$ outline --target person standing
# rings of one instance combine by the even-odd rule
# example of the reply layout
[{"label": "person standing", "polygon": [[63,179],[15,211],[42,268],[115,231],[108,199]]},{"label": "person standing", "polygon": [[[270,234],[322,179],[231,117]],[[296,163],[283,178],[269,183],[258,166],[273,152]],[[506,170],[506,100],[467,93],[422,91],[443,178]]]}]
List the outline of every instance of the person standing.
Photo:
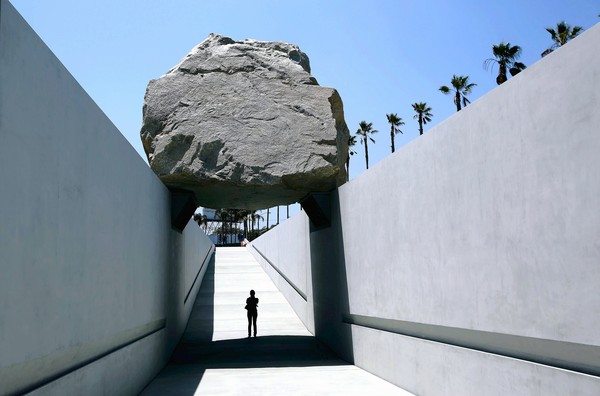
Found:
[{"label": "person standing", "polygon": [[255,291],[250,289],[250,297],[246,301],[246,305],[245,307],[247,311],[248,325],[248,337],[251,338],[251,330],[252,324],[254,327],[254,337],[258,336],[257,335],[257,308],[259,299],[255,297]]}]

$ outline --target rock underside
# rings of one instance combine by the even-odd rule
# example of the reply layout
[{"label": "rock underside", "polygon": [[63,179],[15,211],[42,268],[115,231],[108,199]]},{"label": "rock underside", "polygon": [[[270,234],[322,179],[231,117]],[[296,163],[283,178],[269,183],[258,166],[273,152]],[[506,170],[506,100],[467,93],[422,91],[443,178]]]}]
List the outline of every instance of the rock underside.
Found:
[{"label": "rock underside", "polygon": [[235,41],[226,37],[212,34],[198,45],[178,64],[160,78],[150,81],[145,96],[141,137],[151,167],[167,186],[194,192],[199,205],[214,208],[239,208],[258,209],[297,202],[310,192],[329,191],[346,181],[345,161],[347,156],[348,129],[344,120],[342,102],[337,90],[319,86],[310,73],[309,59],[296,45],[278,42],[262,42],[253,40]]}]

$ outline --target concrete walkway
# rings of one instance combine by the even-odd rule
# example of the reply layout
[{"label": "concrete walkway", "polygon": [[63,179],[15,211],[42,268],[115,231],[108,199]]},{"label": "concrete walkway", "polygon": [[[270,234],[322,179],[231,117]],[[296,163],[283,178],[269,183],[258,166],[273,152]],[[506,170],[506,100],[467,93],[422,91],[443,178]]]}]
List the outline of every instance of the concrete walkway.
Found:
[{"label": "concrete walkway", "polygon": [[[310,334],[265,272],[245,248],[217,248],[215,261],[207,270],[192,312],[186,331],[170,362],[148,386],[142,395],[326,395],[411,395],[401,389],[338,358]],[[246,313],[244,306],[250,289],[254,289],[259,300],[258,338],[248,339]]]}]

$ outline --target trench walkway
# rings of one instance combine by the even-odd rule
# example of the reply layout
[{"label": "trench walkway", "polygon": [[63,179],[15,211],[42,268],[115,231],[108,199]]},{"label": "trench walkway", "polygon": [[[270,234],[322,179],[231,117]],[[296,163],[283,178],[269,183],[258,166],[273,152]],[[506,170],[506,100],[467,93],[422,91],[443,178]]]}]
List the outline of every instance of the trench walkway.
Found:
[{"label": "trench walkway", "polygon": [[[215,259],[208,267],[192,311],[187,328],[170,362],[146,388],[142,395],[313,395],[317,394],[336,395],[409,395],[409,393],[369,373],[338,358],[309,333],[277,288],[246,248],[235,247],[221,248],[216,249]],[[254,289],[259,300],[258,338],[248,339],[246,312],[243,308],[250,289]]]}]

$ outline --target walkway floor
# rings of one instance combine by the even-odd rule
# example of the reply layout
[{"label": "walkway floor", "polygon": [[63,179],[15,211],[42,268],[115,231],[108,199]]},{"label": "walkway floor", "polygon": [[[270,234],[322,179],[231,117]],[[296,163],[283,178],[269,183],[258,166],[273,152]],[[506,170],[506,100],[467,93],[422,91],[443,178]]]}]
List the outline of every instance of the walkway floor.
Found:
[{"label": "walkway floor", "polygon": [[[217,248],[215,263],[208,268],[192,311],[186,331],[170,362],[141,394],[150,395],[364,395],[409,395],[411,394],[359,368],[339,359],[309,333],[280,292],[246,248]],[[258,338],[248,339],[246,313],[244,306],[250,289],[254,289],[259,300]]]}]

